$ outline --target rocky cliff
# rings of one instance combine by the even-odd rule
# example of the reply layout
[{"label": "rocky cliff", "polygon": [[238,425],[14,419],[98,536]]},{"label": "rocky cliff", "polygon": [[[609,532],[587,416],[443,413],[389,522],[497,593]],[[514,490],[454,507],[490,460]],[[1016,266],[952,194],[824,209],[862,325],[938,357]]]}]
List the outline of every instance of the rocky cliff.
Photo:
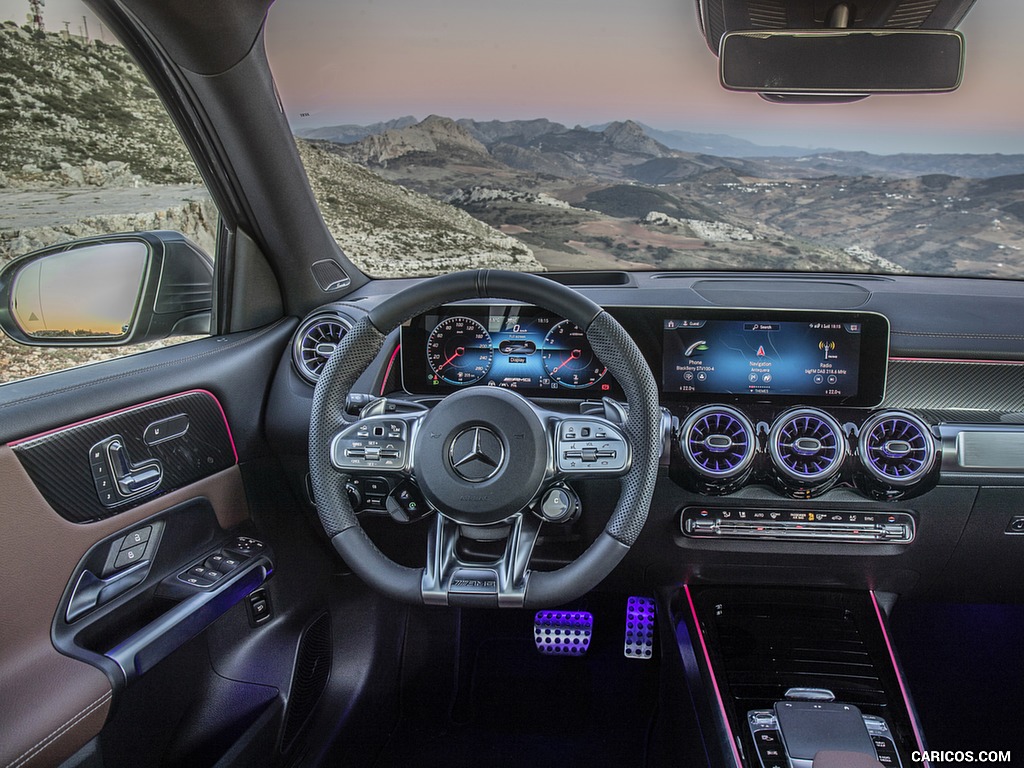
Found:
[{"label": "rocky cliff", "polygon": [[[201,184],[193,162],[148,81],[122,48],[61,35],[34,32],[10,23],[0,24],[0,262],[58,242],[111,232],[163,229],[179,230],[213,254],[218,212]],[[428,274],[475,266],[542,270],[529,248],[448,205],[405,190],[300,139],[299,151],[331,232],[359,266],[372,274],[390,276]],[[374,135],[363,160],[381,163],[411,152],[486,153],[486,149],[466,130],[448,119],[431,116],[417,125]]]}]

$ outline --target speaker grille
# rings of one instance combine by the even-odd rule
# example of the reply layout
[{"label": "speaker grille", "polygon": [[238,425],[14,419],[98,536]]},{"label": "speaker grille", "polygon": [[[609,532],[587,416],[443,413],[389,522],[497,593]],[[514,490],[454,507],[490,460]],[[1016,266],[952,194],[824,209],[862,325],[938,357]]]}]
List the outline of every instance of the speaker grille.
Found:
[{"label": "speaker grille", "polygon": [[310,267],[315,280],[322,291],[329,292],[339,290],[349,285],[351,281],[348,275],[336,261],[328,259],[316,262]]},{"label": "speaker grille", "polygon": [[920,28],[928,18],[935,10],[938,4],[938,0],[906,0],[899,4],[884,24],[889,28]]},{"label": "speaker grille", "polygon": [[324,691],[331,672],[332,645],[329,616],[324,612],[312,622],[303,634],[298,651],[295,670],[289,695],[282,739],[282,751],[287,752],[292,746],[304,727]]}]

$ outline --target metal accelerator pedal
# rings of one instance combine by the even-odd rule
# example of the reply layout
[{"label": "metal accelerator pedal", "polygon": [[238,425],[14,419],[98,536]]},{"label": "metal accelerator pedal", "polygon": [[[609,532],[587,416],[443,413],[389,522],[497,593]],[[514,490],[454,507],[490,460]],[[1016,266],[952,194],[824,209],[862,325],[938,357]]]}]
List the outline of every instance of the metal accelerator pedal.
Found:
[{"label": "metal accelerator pedal", "polygon": [[653,651],[655,627],[655,602],[652,598],[632,596],[627,599],[624,645],[624,656],[628,658],[643,659],[652,659]]},{"label": "metal accelerator pedal", "polygon": [[555,611],[545,610],[536,612],[534,623],[534,636],[535,644],[539,652],[546,655],[581,656],[587,652],[591,641],[593,630],[593,615],[585,611]]}]

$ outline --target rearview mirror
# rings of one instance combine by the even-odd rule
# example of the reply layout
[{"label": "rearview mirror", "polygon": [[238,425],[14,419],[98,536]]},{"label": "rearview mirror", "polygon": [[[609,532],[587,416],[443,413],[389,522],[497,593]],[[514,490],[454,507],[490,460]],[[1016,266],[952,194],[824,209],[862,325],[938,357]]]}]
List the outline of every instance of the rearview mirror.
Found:
[{"label": "rearview mirror", "polygon": [[963,70],[964,37],[956,30],[905,30],[861,29],[857,30],[763,31],[734,31],[723,36],[719,55],[721,84],[725,89],[776,94],[799,94],[831,96],[861,96],[873,93],[912,93],[953,91],[961,85]]},{"label": "rearview mirror", "polygon": [[0,328],[17,342],[37,346],[116,346],[161,339],[173,335],[210,333],[212,302],[213,262],[202,250],[178,232],[131,233],[86,239],[47,248],[19,257],[0,270]]}]

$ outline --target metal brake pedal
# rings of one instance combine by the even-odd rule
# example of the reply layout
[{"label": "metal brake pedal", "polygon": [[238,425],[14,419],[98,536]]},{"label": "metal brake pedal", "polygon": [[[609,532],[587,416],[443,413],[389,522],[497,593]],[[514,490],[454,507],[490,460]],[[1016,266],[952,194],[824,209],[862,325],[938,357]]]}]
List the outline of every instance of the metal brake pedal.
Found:
[{"label": "metal brake pedal", "polygon": [[534,622],[534,636],[535,644],[539,652],[546,655],[581,656],[587,652],[591,641],[593,630],[593,615],[585,611],[552,611],[546,610],[536,612]]},{"label": "metal brake pedal", "polygon": [[632,596],[627,599],[624,645],[624,656],[628,658],[649,659],[653,658],[653,650],[655,631],[655,602],[652,598]]}]

